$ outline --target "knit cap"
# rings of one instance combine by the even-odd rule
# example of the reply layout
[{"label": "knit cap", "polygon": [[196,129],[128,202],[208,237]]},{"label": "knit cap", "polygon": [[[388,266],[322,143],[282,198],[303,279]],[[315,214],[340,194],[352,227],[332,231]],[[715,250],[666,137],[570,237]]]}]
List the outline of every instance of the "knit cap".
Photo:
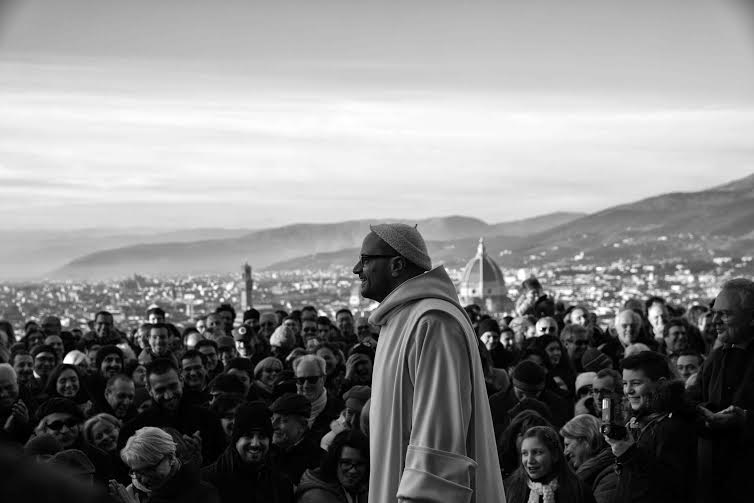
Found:
[{"label": "knit cap", "polygon": [[235,348],[235,344],[234,339],[228,336],[220,336],[215,341],[218,346],[218,350],[229,349]]},{"label": "knit cap", "polygon": [[544,369],[535,363],[529,360],[524,360],[515,367],[512,374],[512,378],[514,386],[525,391],[534,392],[540,391],[544,388],[546,375]]},{"label": "knit cap", "polygon": [[37,420],[40,421],[47,416],[56,413],[62,413],[70,415],[81,421],[83,424],[84,416],[79,407],[71,399],[57,397],[53,397],[44,402],[37,410]]},{"label": "knit cap", "polygon": [[478,335],[481,337],[484,333],[489,332],[493,332],[500,336],[500,328],[498,322],[494,319],[491,318],[480,321],[478,327]]},{"label": "knit cap", "polygon": [[429,271],[432,267],[426,244],[423,238],[416,227],[404,224],[395,223],[393,224],[380,224],[370,226],[370,230],[401,255],[411,262],[425,271]]},{"label": "knit cap", "polygon": [[277,367],[279,371],[282,371],[283,365],[281,361],[275,357],[270,356],[261,360],[254,368],[254,377],[257,378],[261,371],[268,368]]},{"label": "knit cap", "polygon": [[241,436],[247,436],[253,432],[260,432],[270,439],[273,434],[273,429],[271,421],[271,412],[263,401],[254,401],[249,403],[242,405],[236,410],[235,415],[232,433],[232,440],[234,444]]},{"label": "knit cap", "polygon": [[597,348],[588,348],[582,356],[581,361],[583,369],[588,372],[597,372],[608,367],[611,363],[611,359]]},{"label": "knit cap", "polygon": [[578,394],[581,389],[586,386],[590,386],[593,384],[594,380],[597,376],[596,372],[584,372],[577,375],[575,383],[575,389]]},{"label": "knit cap", "polygon": [[88,366],[89,362],[89,358],[82,352],[78,350],[72,350],[66,354],[63,360],[63,364],[78,365],[85,362]]},{"label": "knit cap", "polygon": [[57,453],[51,458],[49,462],[54,465],[58,466],[70,473],[77,475],[85,475],[95,473],[96,469],[85,453],[77,449],[67,449]]},{"label": "knit cap", "polygon": [[293,347],[295,344],[295,339],[290,338],[282,325],[275,329],[273,333],[270,338],[270,346],[274,347],[287,348]]},{"label": "knit cap", "polygon": [[293,393],[286,393],[273,402],[270,408],[271,412],[284,415],[298,415],[307,418],[311,415],[311,404],[304,396]]},{"label": "knit cap", "polygon": [[347,407],[360,412],[363,408],[366,401],[370,399],[371,393],[371,388],[367,386],[354,386],[345,393],[343,394],[343,398]]},{"label": "knit cap", "polygon": [[97,351],[95,363],[95,367],[98,372],[101,367],[102,363],[108,355],[115,354],[119,357],[122,364],[124,359],[123,351],[115,345],[106,345],[101,348]]}]

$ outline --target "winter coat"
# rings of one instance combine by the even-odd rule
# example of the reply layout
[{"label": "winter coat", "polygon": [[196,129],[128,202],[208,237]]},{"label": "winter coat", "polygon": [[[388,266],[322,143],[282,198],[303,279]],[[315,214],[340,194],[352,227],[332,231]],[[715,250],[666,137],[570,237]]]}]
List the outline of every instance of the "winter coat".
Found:
[{"label": "winter coat", "polygon": [[629,424],[629,430],[635,442],[629,449],[616,459],[616,468],[618,475],[618,483],[614,503],[686,503],[694,500],[695,493],[697,445],[696,430],[692,409],[687,411],[681,404],[685,389],[681,381],[673,381],[659,385],[658,395],[663,395],[667,398],[654,404],[652,413],[632,420]]},{"label": "winter coat", "polygon": [[617,486],[618,477],[615,471],[615,457],[608,446],[591,458],[582,463],[576,471],[576,474],[583,483],[592,491],[596,503],[612,503]]},{"label": "winter coat", "polygon": [[[590,488],[576,476],[571,473],[570,478],[565,485],[562,480],[559,480],[560,486],[555,492],[555,503],[594,503],[595,501]],[[511,475],[505,479],[505,487],[508,503],[528,503],[531,491],[528,485],[528,477],[521,467]],[[562,487],[567,484],[568,487]]]},{"label": "winter coat", "polygon": [[698,501],[750,502],[754,493],[754,421],[754,341],[740,355],[738,363],[730,366],[730,383],[724,382],[726,368],[735,357],[728,348],[720,348],[713,351],[700,369],[696,383],[689,391],[705,407],[714,412],[718,412],[732,405],[740,407],[748,411],[748,421],[740,428],[727,431],[713,431],[703,427],[698,442],[698,478],[699,482]]},{"label": "winter coat", "polygon": [[490,412],[477,338],[468,316],[459,303],[455,288],[444,268],[440,266],[404,282],[389,294],[371,315],[369,321],[381,328],[374,364],[370,420],[370,438],[371,476],[369,486],[369,501],[379,503],[403,499],[427,502],[450,501],[462,503],[474,500],[478,503],[504,503],[505,499]]},{"label": "winter coat", "polygon": [[306,469],[315,468],[319,466],[322,458],[325,454],[325,451],[321,449],[319,444],[320,440],[307,433],[301,441],[285,451],[277,446],[272,446],[271,451],[271,457],[275,466],[278,466],[288,477],[294,485],[297,485]]},{"label": "winter coat", "polygon": [[357,495],[351,495],[352,499],[349,502],[342,487],[336,483],[328,483],[321,478],[320,469],[306,470],[296,491],[296,503],[367,503],[367,487]]},{"label": "winter coat", "polygon": [[199,430],[202,441],[202,465],[207,465],[215,461],[226,445],[225,434],[218,418],[208,410],[186,404],[183,399],[174,414],[164,410],[158,406],[154,405],[125,424],[120,432],[118,442],[118,449],[122,449],[129,438],[139,429],[145,426],[166,427],[172,427],[182,434],[191,436]]},{"label": "winter coat", "polygon": [[234,445],[230,445],[223,453],[216,462],[202,469],[201,478],[216,487],[223,503],[291,503],[293,499],[293,485],[290,479],[282,472],[268,463],[260,467],[254,467],[243,462],[237,452]]}]

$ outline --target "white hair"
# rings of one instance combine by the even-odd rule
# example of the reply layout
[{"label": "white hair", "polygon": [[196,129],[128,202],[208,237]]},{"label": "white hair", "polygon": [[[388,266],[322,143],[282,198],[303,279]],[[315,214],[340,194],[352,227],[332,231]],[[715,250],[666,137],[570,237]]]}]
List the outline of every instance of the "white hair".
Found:
[{"label": "white hair", "polygon": [[754,309],[754,282],[751,281],[745,278],[736,278],[725,282],[722,286],[721,290],[728,290],[736,292],[740,300],[740,307],[743,309]]},{"label": "white hair", "polygon": [[292,364],[292,368],[295,374],[297,370],[303,363],[312,362],[316,363],[318,366],[322,375],[326,375],[326,361],[322,357],[315,355],[308,354],[299,357],[294,360]]},{"label": "white hair", "polygon": [[176,444],[171,435],[160,428],[154,427],[143,427],[135,432],[135,434],[128,439],[125,446],[120,452],[121,458],[126,465],[131,466],[136,463],[140,464],[151,465],[157,464],[166,456],[170,456],[174,457],[176,453]]},{"label": "white hair", "polygon": [[621,316],[627,313],[631,315],[632,321],[636,328],[635,329],[636,331],[640,330],[643,324],[641,316],[634,311],[629,309],[627,309],[619,312],[616,316],[614,321],[614,325],[617,329]]}]

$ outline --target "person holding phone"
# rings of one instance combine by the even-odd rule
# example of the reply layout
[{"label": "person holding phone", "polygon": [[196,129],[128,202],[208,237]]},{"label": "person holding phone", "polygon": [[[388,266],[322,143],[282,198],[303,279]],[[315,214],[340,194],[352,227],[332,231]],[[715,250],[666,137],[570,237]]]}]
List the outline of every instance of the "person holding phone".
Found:
[{"label": "person holding phone", "polygon": [[695,424],[696,412],[685,396],[684,382],[675,379],[668,360],[664,355],[647,350],[625,358],[621,363],[624,390],[629,406],[630,420],[625,428],[620,428],[613,418],[603,421],[602,431],[615,456],[618,481],[614,502],[680,503],[694,501],[694,484],[696,477],[696,437]]}]

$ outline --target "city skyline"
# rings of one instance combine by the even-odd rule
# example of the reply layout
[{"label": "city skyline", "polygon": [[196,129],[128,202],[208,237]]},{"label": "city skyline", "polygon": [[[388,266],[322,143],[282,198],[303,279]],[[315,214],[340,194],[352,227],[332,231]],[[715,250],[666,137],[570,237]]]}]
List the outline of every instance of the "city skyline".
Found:
[{"label": "city skyline", "polygon": [[273,227],[300,222],[333,222],[365,218],[417,218],[461,214],[496,223],[559,211],[591,212],[667,192],[703,190],[751,173],[754,130],[754,67],[752,31],[745,2],[676,1],[618,3],[587,1],[559,5],[552,1],[464,8],[451,2],[387,3],[378,7],[332,1],[280,4],[229,1],[220,6],[204,1],[123,2],[72,0],[63,2],[5,2],[0,8],[0,210],[6,217],[0,228],[112,228]]}]

